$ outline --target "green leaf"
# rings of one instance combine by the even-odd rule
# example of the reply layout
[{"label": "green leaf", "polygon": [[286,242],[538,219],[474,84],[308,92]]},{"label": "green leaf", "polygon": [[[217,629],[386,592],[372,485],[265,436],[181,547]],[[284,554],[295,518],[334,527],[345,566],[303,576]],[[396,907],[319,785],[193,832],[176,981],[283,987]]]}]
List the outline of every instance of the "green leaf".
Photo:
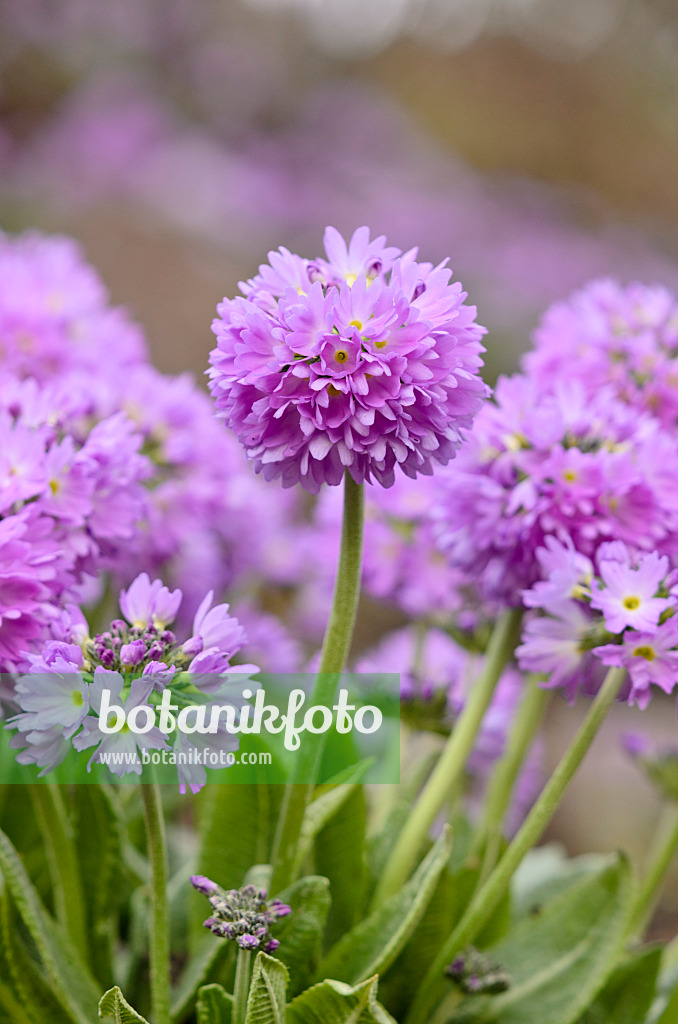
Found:
[{"label": "green leaf", "polygon": [[107,991],[100,1000],[98,1009],[99,1019],[107,1024],[149,1024],[146,1020],[131,1007],[124,997],[119,987],[115,986]]},{"label": "green leaf", "polygon": [[425,912],[449,856],[451,844],[450,828],[446,826],[442,834],[414,875],[403,888],[341,939],[333,948],[321,964],[318,974],[319,978],[337,978],[355,985],[375,974],[384,973],[397,957]]},{"label": "green leaf", "polygon": [[70,802],[74,810],[77,855],[82,880],[96,879],[96,884],[87,886],[86,920],[90,968],[103,987],[112,984],[114,935],[118,909],[125,894],[123,879],[127,874],[123,866],[121,826],[116,807],[106,787],[93,785],[73,786]]},{"label": "green leaf", "polygon": [[14,906],[4,886],[0,885],[0,975],[4,983],[0,996],[0,1007],[4,1008],[12,1020],[29,1021],[29,1024],[41,1024],[45,1021],[55,1024],[70,1024],[72,1018],[59,1004],[42,972],[40,965],[27,949],[24,940],[24,932]]},{"label": "green leaf", "polygon": [[263,784],[253,785],[226,784],[205,787],[205,796],[201,815],[202,827],[202,840],[197,872],[211,878],[225,889],[236,888],[242,885],[246,874],[252,865],[268,863],[270,857],[283,787]]},{"label": "green leaf", "polygon": [[245,1018],[245,1024],[285,1024],[285,996],[288,974],[286,967],[278,960],[260,951],[255,960]]},{"label": "green leaf", "polygon": [[656,1013],[654,1007],[647,1020],[647,1024],[677,1024],[678,1020],[678,983],[671,992],[667,994],[660,1004],[658,1011]]},{"label": "green leaf", "polygon": [[410,814],[415,799],[438,760],[439,752],[435,751],[428,754],[422,759],[408,767],[407,777],[398,787],[388,787],[384,808],[378,808],[380,823],[375,830],[372,826],[367,848],[370,891],[376,885],[391,853]]},{"label": "green leaf", "polygon": [[523,919],[510,930],[505,939],[490,950],[492,959],[506,968],[513,979],[511,987],[499,996],[467,998],[449,1019],[457,1024],[541,1024],[575,1024],[592,1002],[611,974],[622,950],[632,886],[628,865],[624,857],[618,857],[602,869],[581,879],[543,905],[537,915]]},{"label": "green leaf", "polygon": [[532,850],[527,854],[515,875],[512,883],[513,909],[513,918],[516,920],[539,913],[542,906],[582,878],[593,875],[607,866],[608,858],[603,854],[588,854],[569,859],[563,846],[553,843]]},{"label": "green leaf", "polygon": [[11,987],[4,978],[0,977],[0,1008],[3,1012],[2,1018],[4,1024],[36,1024],[36,1018],[29,1014]]},{"label": "green leaf", "polygon": [[616,969],[606,985],[576,1024],[638,1024],[643,1021],[654,999],[657,979],[662,953],[661,948],[655,947],[635,955]]},{"label": "green leaf", "polygon": [[[462,816],[456,814],[452,824],[452,848],[445,867],[440,876],[434,893],[425,912],[396,961],[380,984],[381,1000],[397,1018],[405,1016],[423,976],[456,923],[463,915],[478,885],[480,867],[469,859],[472,834],[469,824]],[[506,931],[510,899],[508,891],[475,943],[480,946],[488,945],[499,940]]]},{"label": "green leaf", "polygon": [[35,944],[55,997],[76,1024],[91,1024],[92,1015],[98,999],[98,990],[86,967],[82,963],[67,938],[44,909],[16,851],[6,835],[0,830],[0,869],[20,915]]},{"label": "green leaf", "polygon": [[366,869],[364,854],[364,842],[366,823],[366,806],[364,793],[361,788],[356,788],[317,835],[314,849],[316,873],[329,879],[332,902],[325,932],[326,948],[335,942],[359,920],[365,893]]},{"label": "green leaf", "polygon": [[289,1004],[287,1018],[288,1024],[396,1024],[393,1018],[377,1001],[378,978],[376,976],[355,987],[333,980],[326,980],[307,990]]},{"label": "green leaf", "polygon": [[211,984],[200,989],[198,995],[197,1008],[197,1024],[229,1024],[231,1017],[231,1010],[233,998],[220,984]]},{"label": "green leaf", "polygon": [[304,816],[297,851],[295,874],[302,868],[310,852],[314,840],[318,833],[326,826],[345,803],[357,787],[357,783],[335,786],[316,797],[308,806]]},{"label": "green leaf", "polygon": [[644,1019],[644,1024],[678,1024],[678,962],[676,962],[676,945],[675,940],[662,950],[661,965],[656,986],[655,996],[649,1012]]},{"label": "green leaf", "polygon": [[380,984],[381,1000],[397,1018],[403,1018],[422,979],[445,939],[450,933],[458,916],[456,912],[456,878],[449,869],[449,863],[439,877],[433,896],[425,912],[394,964]]},{"label": "green leaf", "polygon": [[292,994],[296,994],[308,985],[316,970],[321,957],[321,941],[331,902],[329,880],[319,876],[307,876],[294,883],[279,896],[283,902],[290,905],[293,912],[276,927],[274,933],[280,944],[276,952],[277,957],[286,964],[290,972]]}]

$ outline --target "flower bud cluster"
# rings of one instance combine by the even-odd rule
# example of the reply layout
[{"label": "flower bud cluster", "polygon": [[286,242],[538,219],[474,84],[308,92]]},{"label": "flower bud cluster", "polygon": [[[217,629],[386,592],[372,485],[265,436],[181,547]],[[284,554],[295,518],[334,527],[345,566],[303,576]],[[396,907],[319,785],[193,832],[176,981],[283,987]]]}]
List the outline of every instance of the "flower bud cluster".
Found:
[{"label": "flower bud cluster", "polygon": [[446,974],[456,982],[464,993],[468,995],[485,995],[498,994],[507,990],[511,984],[511,977],[505,968],[501,965],[493,963],[488,956],[480,952],[475,947],[470,946],[462,953],[458,954],[452,962],[446,969]]},{"label": "flower bud cluster", "polygon": [[251,950],[259,949],[271,954],[279,945],[279,941],[272,937],[269,930],[270,926],[291,912],[291,908],[277,899],[267,902],[266,891],[249,884],[239,889],[226,890],[203,876],[192,876],[191,881],[196,890],[206,896],[214,912],[203,924],[217,936],[233,940],[243,949]]},{"label": "flower bud cluster", "polygon": [[95,635],[93,639],[86,641],[83,647],[85,671],[93,671],[98,664],[107,669],[117,671],[125,671],[133,668],[142,669],[151,662],[160,661],[169,662],[176,642],[175,634],[170,630],[159,630],[153,623],[144,627],[132,626],[121,620],[114,620],[110,625],[110,629]]}]

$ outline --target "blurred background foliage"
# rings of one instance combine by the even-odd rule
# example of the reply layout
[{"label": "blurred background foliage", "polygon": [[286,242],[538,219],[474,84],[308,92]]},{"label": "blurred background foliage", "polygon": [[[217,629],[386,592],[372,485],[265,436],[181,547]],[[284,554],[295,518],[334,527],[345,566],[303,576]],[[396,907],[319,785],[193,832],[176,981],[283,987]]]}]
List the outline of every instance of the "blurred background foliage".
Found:
[{"label": "blurred background foliage", "polygon": [[[215,303],[253,272],[267,250],[282,244],[309,256],[315,254],[327,222],[346,232],[365,222],[403,248],[418,244],[423,259],[449,259],[488,328],[488,376],[513,369],[544,306],[597,275],[678,285],[678,7],[668,0],[291,0],[0,0],[0,222],[8,232],[31,228],[69,233],[79,239],[111,289],[114,301],[128,305],[145,327],[156,363],[162,370],[203,372],[212,340],[208,326]],[[651,790],[620,752],[619,735],[638,715],[620,707],[560,813],[552,832],[573,851],[624,846],[641,853],[658,809]],[[551,723],[548,761],[554,762],[581,714],[559,703]],[[660,724],[675,713],[655,700],[649,712]],[[595,780],[595,815],[591,814],[590,787]]]}]

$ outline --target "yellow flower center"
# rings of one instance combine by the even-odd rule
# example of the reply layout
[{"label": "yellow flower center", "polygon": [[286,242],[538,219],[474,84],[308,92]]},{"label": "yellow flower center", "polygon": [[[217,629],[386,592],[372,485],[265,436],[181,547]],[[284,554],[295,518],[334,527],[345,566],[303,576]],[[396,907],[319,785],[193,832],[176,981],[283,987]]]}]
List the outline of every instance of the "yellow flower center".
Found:
[{"label": "yellow flower center", "polygon": [[361,321],[359,320],[354,320],[349,322],[350,327],[351,326],[355,326],[358,331],[362,330],[363,325]]},{"label": "yellow flower center", "polygon": [[623,599],[623,607],[628,610],[636,610],[640,605],[640,601],[639,597],[635,596],[629,596]]},{"label": "yellow flower center", "polygon": [[82,707],[84,703],[84,698],[82,694],[79,690],[75,690],[71,692],[74,706],[78,707]]},{"label": "yellow flower center", "polygon": [[348,351],[341,349],[336,349],[334,356],[335,360],[339,363],[345,363],[348,359]]},{"label": "yellow flower center", "polygon": [[563,479],[568,482],[575,482],[578,478],[577,472],[573,469],[566,469],[563,474]]},{"label": "yellow flower center", "polygon": [[654,661],[656,656],[654,651],[651,647],[647,646],[640,646],[633,650],[633,655],[636,657],[641,657],[650,662]]},{"label": "yellow flower center", "polygon": [[52,494],[56,495],[60,490],[60,486],[59,481],[55,479],[51,479],[49,483],[50,491],[51,489]]}]

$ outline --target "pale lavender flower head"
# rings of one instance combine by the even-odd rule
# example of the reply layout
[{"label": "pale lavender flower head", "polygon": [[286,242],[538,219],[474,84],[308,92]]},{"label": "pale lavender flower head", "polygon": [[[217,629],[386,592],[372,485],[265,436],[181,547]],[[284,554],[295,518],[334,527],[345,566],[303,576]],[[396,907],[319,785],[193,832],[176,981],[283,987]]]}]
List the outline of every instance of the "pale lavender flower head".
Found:
[{"label": "pale lavender flower head", "polygon": [[0,574],[4,582],[0,599],[0,670],[10,671],[24,666],[27,654],[51,635],[58,636],[58,622],[66,607],[78,599],[85,576],[109,567],[133,537],[146,509],[144,482],[149,472],[149,462],[140,451],[142,438],[122,414],[110,416],[92,426],[88,421],[89,408],[76,392],[68,395],[64,385],[41,385],[35,380],[21,381],[10,373],[0,374]]},{"label": "pale lavender flower head", "polygon": [[210,386],[219,416],[233,429],[256,468],[267,480],[280,478],[286,488],[298,482],[315,494],[323,483],[340,484],[345,468],[357,483],[373,480],[390,487],[398,465],[407,476],[432,473],[434,463],[446,464],[454,455],[488,391],[478,374],[483,330],[475,321],[475,308],[465,304],[460,284],[449,284],[451,273],[445,266],[414,262],[415,250],[403,255],[385,247],[383,237],[370,242],[368,229],[358,228],[348,246],[334,229],[328,228],[325,235],[326,259],[307,261],[281,248],[242,289],[245,296],[221,302],[213,328],[218,344],[211,356]]},{"label": "pale lavender flower head", "polygon": [[[237,440],[215,420],[212,403],[188,374],[170,378],[149,364],[142,332],[122,310],[111,307],[102,281],[72,240],[32,233],[13,238],[0,234],[0,510],[4,523],[30,506],[31,536],[17,561],[18,543],[12,542],[10,562],[0,550],[0,571],[22,579],[22,592],[5,588],[6,612],[0,609],[0,670],[18,668],[24,651],[37,650],[66,603],[84,602],[87,581],[110,570],[117,585],[129,584],[142,566],[183,590],[181,627],[189,624],[207,589],[222,592],[244,576],[268,576],[276,550],[275,578],[294,574],[293,546],[278,544],[282,510],[259,499],[264,482],[256,477]],[[285,517],[293,518],[297,497],[289,492],[283,501]],[[164,621],[171,622],[172,608],[164,612]],[[31,562],[22,572],[20,560]]]},{"label": "pale lavender flower head", "polygon": [[[600,545],[594,564],[583,565],[570,545],[562,545],[560,553],[556,551],[557,543],[552,540],[547,554],[539,553],[548,579],[537,583],[523,595],[525,604],[534,610],[525,623],[522,642],[515,653],[523,670],[546,674],[545,685],[562,686],[570,700],[579,692],[597,692],[603,677],[603,666],[626,669],[628,676],[619,697],[644,709],[650,701],[652,684],[671,694],[678,684],[678,591],[675,572],[669,572],[669,559],[654,552],[635,554],[620,541]],[[578,560],[585,573],[576,577],[566,569],[567,560],[574,571]]]},{"label": "pale lavender flower head", "polygon": [[[229,659],[238,653],[245,640],[244,631],[225,605],[212,606],[212,593],[208,595],[195,621],[210,639],[211,647],[197,654],[181,644],[166,623],[178,613],[182,595],[180,590],[172,592],[159,580],[152,580],[144,572],[120,596],[120,604],[129,621],[114,619],[106,630],[88,637],[81,615],[75,610],[59,619],[66,639],[47,641],[40,654],[24,655],[28,670],[18,678],[10,700],[21,710],[8,721],[7,727],[17,731],[10,746],[23,749],[17,760],[23,764],[36,764],[46,774],[59,764],[73,747],[78,751],[93,749],[87,769],[102,762],[120,777],[143,772],[138,750],[145,748],[174,753],[182,792],[199,790],[206,781],[205,763],[195,756],[207,750],[236,751],[239,740],[223,727],[211,734],[172,732],[164,734],[153,721],[163,690],[170,685],[184,704],[204,705],[208,717],[215,701],[225,699],[235,706],[243,707],[242,684],[259,671],[256,665],[231,666]],[[110,691],[110,702],[122,708],[126,716],[140,708],[149,725],[141,735],[127,729],[111,733],[101,728],[100,717],[104,690]]]},{"label": "pale lavender flower head", "polygon": [[488,403],[478,415],[472,437],[457,461],[436,476],[439,493],[433,509],[439,544],[452,562],[477,580],[485,597],[519,605],[520,592],[542,576],[537,553],[549,536],[564,543],[569,536],[577,553],[590,559],[601,544],[618,539],[637,549],[675,549],[678,524],[678,469],[673,438],[654,420],[624,405],[606,389],[590,396],[577,379],[556,381],[550,394],[527,376],[519,375],[498,382],[494,403]]},{"label": "pale lavender flower head", "polygon": [[678,300],[665,286],[634,283],[625,287],[611,279],[594,280],[564,302],[556,303],[547,311],[534,335],[535,349],[524,358],[528,371],[544,389],[551,389],[555,381],[564,374],[575,375],[589,395],[609,385],[616,396],[636,409],[654,416],[667,428],[678,425]]},{"label": "pale lavender flower head", "polygon": [[70,238],[43,236],[37,233],[28,233],[15,238],[0,233],[0,355],[5,366],[19,376],[32,376],[44,381],[74,369],[86,367],[90,372],[100,373],[101,362],[108,363],[112,348],[118,366],[130,367],[146,359],[146,349],[143,335],[122,310],[109,306],[107,292],[95,269],[85,261],[77,244]]}]

